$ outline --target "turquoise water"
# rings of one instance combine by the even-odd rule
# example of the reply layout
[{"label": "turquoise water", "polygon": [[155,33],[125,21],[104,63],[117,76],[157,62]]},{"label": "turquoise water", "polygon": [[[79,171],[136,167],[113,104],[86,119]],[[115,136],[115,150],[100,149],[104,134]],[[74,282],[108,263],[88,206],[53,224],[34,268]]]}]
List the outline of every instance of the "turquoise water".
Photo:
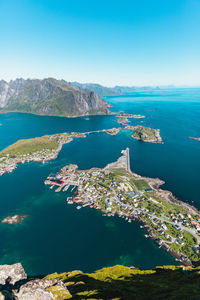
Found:
[{"label": "turquoise water", "polygon": [[[158,177],[166,181],[165,188],[170,190],[179,198],[195,205],[200,209],[200,178],[199,174],[200,166],[200,142],[189,140],[187,136],[200,136],[200,89],[178,89],[176,90],[164,90],[152,92],[143,92],[131,95],[116,97],[108,97],[107,100],[113,104],[112,111],[123,110],[130,113],[140,113],[146,116],[144,125],[160,128],[165,145],[142,143],[131,138],[129,133],[122,131],[118,136],[110,136],[104,133],[90,135],[84,139],[76,139],[72,142],[64,146],[57,159],[46,164],[32,163],[21,165],[12,173],[0,177],[0,199],[1,203],[0,218],[16,213],[30,215],[21,224],[13,226],[5,224],[0,224],[0,264],[21,261],[30,275],[43,275],[55,271],[60,272],[75,269],[80,269],[84,271],[92,271],[99,268],[120,263],[145,268],[150,268],[162,264],[172,264],[176,263],[168,253],[159,248],[150,240],[145,238],[143,229],[139,228],[139,223],[135,222],[130,224],[117,217],[104,217],[97,211],[88,208],[76,209],[74,205],[66,205],[67,193],[55,193],[43,184],[45,179],[50,172],[55,172],[63,166],[69,163],[77,163],[81,169],[86,169],[92,167],[103,167],[108,163],[117,159],[122,149],[130,147],[131,168],[136,173],[151,177]],[[0,114],[0,149],[3,149],[20,138],[28,138],[42,135],[67,131],[87,131],[106,128],[111,128],[118,125],[115,121],[115,116],[95,116],[87,118],[70,118],[48,117],[25,114]],[[140,124],[140,120],[132,120],[132,124]]]}]

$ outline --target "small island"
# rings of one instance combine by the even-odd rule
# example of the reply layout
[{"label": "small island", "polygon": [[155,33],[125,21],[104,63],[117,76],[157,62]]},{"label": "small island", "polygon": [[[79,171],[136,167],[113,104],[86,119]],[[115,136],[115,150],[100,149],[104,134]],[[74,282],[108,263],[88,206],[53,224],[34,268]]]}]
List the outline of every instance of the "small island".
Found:
[{"label": "small island", "polygon": [[67,203],[70,204],[76,203],[78,211],[83,207],[87,207],[98,209],[106,216],[112,216],[117,215],[130,223],[135,220],[142,222],[144,228],[148,233],[144,235],[155,241],[158,245],[170,253],[184,265],[190,265],[200,260],[200,214],[195,208],[187,204],[176,199],[171,192],[160,189],[160,185],[165,183],[157,178],[147,178],[131,172],[130,168],[129,153],[129,148],[122,151],[122,156],[115,162],[108,165],[104,169],[97,168],[93,168],[89,170],[78,170],[78,165],[68,165],[64,167],[55,175],[50,174],[44,184],[49,185],[52,190],[55,185],[58,191],[68,191]]},{"label": "small island", "polygon": [[108,134],[114,136],[112,135],[116,135],[120,132],[121,128],[114,128],[110,129],[104,129],[103,132],[106,132]]},{"label": "small island", "polygon": [[13,225],[21,223],[24,219],[28,217],[28,215],[20,215],[16,214],[14,215],[5,217],[1,222],[2,223],[6,223],[10,225]]},{"label": "small island", "polygon": [[144,142],[159,143],[163,144],[162,138],[161,138],[160,134],[160,130],[158,129],[153,129],[148,127],[140,126],[142,125],[138,125],[136,126],[126,126],[125,129],[132,130],[134,131],[132,135],[133,138]]},{"label": "small island", "polygon": [[200,142],[200,137],[192,137],[190,136],[187,138],[195,140]]},{"label": "small island", "polygon": [[122,125],[125,125],[130,122],[127,118],[123,117],[119,118],[115,121]]},{"label": "small island", "polygon": [[128,118],[137,119],[143,119],[146,117],[144,115],[136,114],[126,114],[124,113],[117,116],[120,118],[125,118],[130,119]]}]

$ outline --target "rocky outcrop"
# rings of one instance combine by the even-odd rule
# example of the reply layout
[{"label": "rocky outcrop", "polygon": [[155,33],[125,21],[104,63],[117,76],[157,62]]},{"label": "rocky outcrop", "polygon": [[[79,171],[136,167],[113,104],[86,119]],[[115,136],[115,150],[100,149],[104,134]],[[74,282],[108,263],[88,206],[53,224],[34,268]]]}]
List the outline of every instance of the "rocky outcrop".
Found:
[{"label": "rocky outcrop", "polygon": [[[22,267],[21,263],[10,265],[4,265],[0,266],[0,300],[9,300],[13,299],[18,300],[39,300],[64,299],[68,299],[72,297],[68,290],[64,283],[58,278],[46,279],[28,279],[23,267]],[[62,298],[57,298],[58,295],[62,295]]]},{"label": "rocky outcrop", "polygon": [[105,114],[109,113],[105,102],[93,91],[86,89],[75,87],[62,80],[58,80],[51,78],[41,80],[35,79],[29,79],[25,80],[21,78],[10,82],[0,81],[0,109],[3,111],[26,112],[31,113],[47,115],[70,116],[77,116],[93,114]]},{"label": "rocky outcrop", "polygon": [[17,215],[8,216],[4,218],[1,222],[2,223],[6,223],[12,225],[21,223],[24,219],[28,217],[28,215],[21,215],[15,214]]},{"label": "rocky outcrop", "polygon": [[24,269],[21,264],[22,263],[15,263],[17,264],[9,265],[0,265],[0,285],[6,285],[7,283],[13,285],[17,282],[21,280],[27,279],[27,275],[24,270]]},{"label": "rocky outcrop", "polygon": [[101,269],[91,273],[84,273],[80,271],[65,272],[60,274],[56,273],[51,274],[42,279],[26,280],[13,287],[6,287],[0,288],[0,300],[52,300],[81,299],[144,299],[199,299],[200,291],[200,280],[199,267],[167,266],[163,266],[157,267],[151,270],[143,270],[133,267],[128,267],[117,265],[115,266]]}]

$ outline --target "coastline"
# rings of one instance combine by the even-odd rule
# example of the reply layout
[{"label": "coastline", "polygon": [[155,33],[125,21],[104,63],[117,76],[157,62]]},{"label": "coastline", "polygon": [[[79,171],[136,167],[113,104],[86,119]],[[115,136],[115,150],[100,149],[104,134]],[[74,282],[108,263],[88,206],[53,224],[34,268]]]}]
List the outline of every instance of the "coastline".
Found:
[{"label": "coastline", "polygon": [[65,115],[49,114],[35,113],[31,112],[15,111],[2,111],[0,108],[0,114],[13,113],[25,114],[29,114],[39,116],[56,117],[73,118],[80,118],[90,116],[107,116],[114,115],[117,114],[110,111],[108,112],[110,113],[91,113],[79,115]]},{"label": "coastline", "polygon": [[[87,201],[91,198],[85,195],[84,188],[82,188],[79,192],[79,180],[81,178],[84,180],[84,175],[79,178],[79,173],[81,174],[85,174],[86,178],[91,174],[95,174],[91,178],[95,176],[100,173],[105,172],[105,174],[113,173],[114,171],[119,172],[123,169],[131,176],[135,176],[137,180],[145,180],[154,191],[156,193],[160,196],[162,195],[162,199],[166,201],[171,204],[175,204],[179,207],[185,209],[191,214],[200,216],[200,212],[194,207],[182,201],[177,199],[171,192],[160,188],[160,186],[164,184],[164,182],[158,178],[154,178],[144,177],[132,172],[128,167],[129,153],[129,149],[121,151],[123,155],[119,157],[117,161],[106,165],[103,169],[97,168],[92,168],[88,170],[78,170],[78,165],[69,165],[62,168],[56,176],[62,181],[62,176],[66,177],[73,172],[79,179],[77,184],[75,181],[75,179],[67,184],[68,186],[73,184],[77,187],[76,190],[77,191],[75,196],[66,198],[69,204],[78,204],[77,209],[87,206],[94,208],[101,211],[103,215],[108,216],[112,216],[117,215],[120,217],[125,218],[126,221],[130,222],[136,220],[143,224],[142,228],[144,228],[148,234],[144,236],[150,238],[157,244],[172,255],[176,260],[180,261],[183,265],[188,266],[194,265],[195,261],[191,261],[187,256],[183,255],[183,252],[175,251],[170,245],[174,241],[168,242],[157,234],[155,230],[155,224],[152,228],[146,220],[143,214],[134,213],[135,209],[134,208],[132,212],[119,210],[114,209],[114,210],[103,208],[99,203],[94,200]],[[52,183],[53,178],[47,177],[49,179],[45,181],[45,185],[57,185],[56,183]],[[173,223],[164,219],[161,214],[161,217],[157,217],[160,221],[164,222],[169,225]],[[63,182],[63,185],[58,184],[58,187],[55,191],[57,192],[61,191],[63,187],[66,183]],[[181,229],[185,232],[191,232],[190,227],[189,226],[188,230],[186,226]],[[197,245],[198,245],[200,241],[200,237],[198,236]],[[92,182],[87,188],[93,187]],[[197,237],[197,234],[192,231],[195,237]],[[109,188],[110,192],[112,190]]]}]

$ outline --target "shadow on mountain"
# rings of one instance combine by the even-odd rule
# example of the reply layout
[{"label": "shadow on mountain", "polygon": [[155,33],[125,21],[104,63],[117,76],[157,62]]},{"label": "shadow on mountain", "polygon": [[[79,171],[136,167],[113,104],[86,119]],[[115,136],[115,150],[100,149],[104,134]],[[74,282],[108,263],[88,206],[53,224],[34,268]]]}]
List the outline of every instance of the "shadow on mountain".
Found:
[{"label": "shadow on mountain", "polygon": [[175,270],[158,268],[155,270],[149,270],[150,274],[146,273],[149,271],[142,271],[138,274],[122,275],[117,276],[114,274],[112,279],[110,275],[101,278],[101,273],[98,279],[93,277],[89,274],[80,274],[76,275],[65,282],[69,291],[72,295],[72,299],[122,299],[126,300],[133,299],[174,299],[198,299],[200,296],[200,278],[199,271],[191,271],[179,269]]}]

